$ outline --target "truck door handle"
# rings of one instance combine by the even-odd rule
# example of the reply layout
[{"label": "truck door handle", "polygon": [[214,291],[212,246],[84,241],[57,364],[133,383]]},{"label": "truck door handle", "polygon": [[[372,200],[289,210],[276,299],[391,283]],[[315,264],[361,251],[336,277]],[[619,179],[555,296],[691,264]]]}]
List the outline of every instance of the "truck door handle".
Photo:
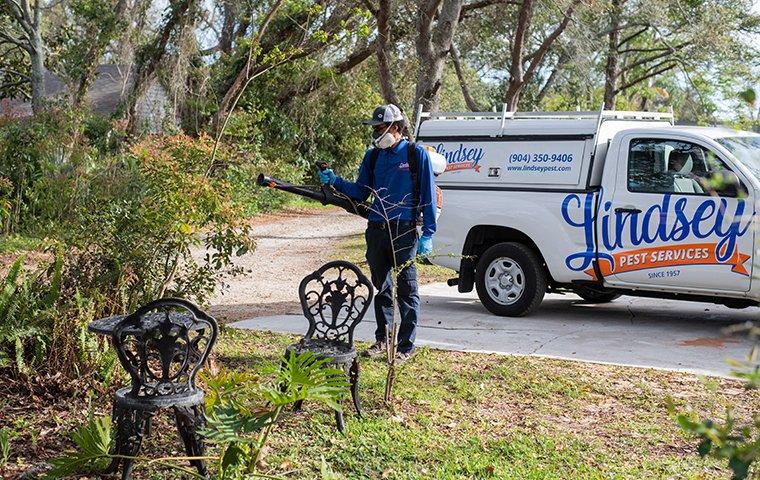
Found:
[{"label": "truck door handle", "polygon": [[617,207],[619,208],[615,208],[614,212],[617,213],[641,213],[642,211],[641,209],[630,207]]}]

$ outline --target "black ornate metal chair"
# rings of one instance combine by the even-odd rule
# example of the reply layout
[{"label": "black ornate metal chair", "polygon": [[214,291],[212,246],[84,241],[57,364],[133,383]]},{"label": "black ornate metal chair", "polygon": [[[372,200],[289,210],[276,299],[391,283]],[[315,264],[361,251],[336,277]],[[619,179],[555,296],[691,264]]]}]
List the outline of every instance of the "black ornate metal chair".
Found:
[{"label": "black ornate metal chair", "polygon": [[[195,377],[207,358],[217,338],[218,328],[216,321],[189,301],[171,298],[153,301],[120,320],[113,328],[112,338],[120,361],[131,377],[131,386],[118,390],[114,396],[113,419],[116,429],[115,457],[108,470],[111,474],[118,471],[119,463],[123,463],[122,479],[129,479],[134,461],[120,456],[137,456],[144,436],[150,434],[151,420],[157,410],[172,408],[178,430],[188,456],[203,456],[205,449],[199,430],[205,427],[204,406],[204,392],[195,386]],[[208,474],[203,460],[192,460],[191,464],[204,476]]]},{"label": "black ornate metal chair", "polygon": [[[371,303],[374,291],[371,283],[356,265],[345,261],[331,261],[303,279],[299,287],[299,295],[303,312],[309,323],[309,330],[298,343],[288,346],[285,355],[298,354],[309,351],[319,358],[329,358],[331,363],[347,372],[353,403],[359,417],[361,417],[361,406],[358,394],[359,372],[358,356],[353,344],[353,335],[355,327],[363,318]],[[336,410],[335,415],[338,430],[343,431],[344,423],[342,412]],[[301,409],[301,402],[295,405],[296,410]]]}]

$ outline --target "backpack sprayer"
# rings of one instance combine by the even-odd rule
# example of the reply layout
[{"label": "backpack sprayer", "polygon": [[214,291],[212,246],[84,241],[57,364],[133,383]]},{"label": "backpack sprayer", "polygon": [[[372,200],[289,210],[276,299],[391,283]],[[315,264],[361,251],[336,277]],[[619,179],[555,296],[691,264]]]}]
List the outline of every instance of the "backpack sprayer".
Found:
[{"label": "backpack sprayer", "polygon": [[[342,208],[348,212],[362,217],[367,219],[369,211],[370,204],[366,202],[359,202],[339,192],[332,185],[323,185],[319,187],[306,185],[293,185],[278,179],[266,176],[262,172],[257,179],[257,183],[261,186],[272,188],[292,193],[318,201],[324,205],[334,205]],[[317,162],[317,166],[321,171],[329,168],[327,162]]]},{"label": "backpack sprayer", "polygon": [[[266,176],[262,173],[257,177],[257,182],[260,186],[272,188],[292,193],[318,201],[324,205],[334,205],[342,208],[348,212],[367,219],[371,205],[367,202],[359,202],[338,191],[331,185],[314,186],[304,185],[293,185],[278,179]],[[444,157],[436,152],[432,147],[424,146],[427,150],[433,167],[433,172],[436,176],[444,172],[446,168],[446,161]],[[439,211],[442,206],[442,199],[440,191],[436,186],[438,197],[436,201]],[[316,166],[321,170],[329,168],[327,162],[317,162]]]}]

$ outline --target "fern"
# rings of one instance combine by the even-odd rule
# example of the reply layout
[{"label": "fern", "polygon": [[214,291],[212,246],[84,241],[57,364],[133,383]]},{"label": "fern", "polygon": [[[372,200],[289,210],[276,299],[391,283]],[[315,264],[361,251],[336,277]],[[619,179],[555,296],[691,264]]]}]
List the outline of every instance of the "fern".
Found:
[{"label": "fern", "polygon": [[10,433],[8,429],[4,428],[0,430],[0,468],[4,467],[9,461],[11,452],[10,447]]},{"label": "fern", "polygon": [[100,417],[94,417],[91,411],[87,423],[79,428],[72,434],[71,438],[77,447],[76,451],[68,453],[51,461],[53,469],[48,472],[47,477],[51,479],[65,477],[75,473],[86,473],[101,470],[105,467],[110,458],[110,450],[112,442],[111,429],[111,420],[110,416]]},{"label": "fern", "polygon": [[[283,408],[298,401],[315,401],[324,403],[336,410],[340,409],[339,399],[348,386],[344,372],[329,365],[329,360],[319,359],[309,352],[298,355],[292,355],[284,359],[280,368],[271,368],[274,372],[273,379],[268,383],[251,385],[253,378],[244,374],[223,372],[214,377],[204,379],[211,392],[207,397],[208,427],[204,434],[208,441],[223,445],[219,466],[222,478],[231,478],[238,474],[250,475],[255,473],[256,465],[270,433],[275,426]],[[265,401],[266,405],[261,405],[261,400]]]}]

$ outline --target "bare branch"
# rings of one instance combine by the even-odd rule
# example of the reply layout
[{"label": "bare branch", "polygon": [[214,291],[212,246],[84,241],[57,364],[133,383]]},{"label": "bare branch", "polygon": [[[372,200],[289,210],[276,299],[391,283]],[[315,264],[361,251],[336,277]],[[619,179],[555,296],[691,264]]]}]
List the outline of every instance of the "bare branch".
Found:
[{"label": "bare branch", "polygon": [[22,72],[20,72],[16,70],[8,68],[3,68],[5,69],[0,69],[0,74],[10,73],[10,74],[18,76],[28,81],[31,79],[30,76]]},{"label": "bare branch", "polygon": [[20,80],[20,81],[11,82],[3,84],[0,84],[0,89],[4,89],[13,87],[17,87],[23,85],[27,83],[28,82],[24,80]]},{"label": "bare branch", "polygon": [[657,48],[634,48],[619,50],[618,53],[645,53],[660,52],[665,51],[671,49],[668,47],[659,47]]},{"label": "bare branch", "polygon": [[467,85],[467,84],[461,64],[458,51],[455,45],[452,44],[450,51],[450,55],[452,59],[465,102],[470,110],[476,112],[481,110],[477,103],[472,96]]},{"label": "bare branch", "polygon": [[548,37],[544,40],[535,53],[525,74],[526,81],[530,80],[552,44],[562,33],[568,25],[576,7],[581,3],[581,0],[573,0],[573,1],[566,11],[562,21]]},{"label": "bare branch", "polygon": [[662,63],[663,65],[669,63],[669,65],[657,70],[630,81],[616,89],[615,92],[617,94],[631,87],[648,79],[666,72],[678,66],[678,62],[671,60],[671,61]]},{"label": "bare branch", "polygon": [[28,41],[28,37],[23,40],[27,40],[25,43],[22,39],[17,38],[13,37],[6,33],[0,30],[0,39],[1,39],[7,42],[27,51],[31,50]]},{"label": "bare branch", "polygon": [[486,7],[499,4],[510,5],[519,5],[522,3],[517,0],[479,0],[468,4],[463,4],[461,12],[462,16],[470,12]]},{"label": "bare branch", "polygon": [[674,53],[682,49],[686,46],[692,42],[685,42],[674,47],[670,47],[665,51],[658,54],[643,58],[629,65],[627,65],[621,70],[625,71],[629,71],[639,66],[658,60]]},{"label": "bare branch", "polygon": [[635,32],[627,37],[625,37],[621,40],[619,42],[616,47],[619,48],[625,44],[631,41],[637,37],[644,33],[648,30],[650,26],[646,24],[643,28],[636,32]]}]

